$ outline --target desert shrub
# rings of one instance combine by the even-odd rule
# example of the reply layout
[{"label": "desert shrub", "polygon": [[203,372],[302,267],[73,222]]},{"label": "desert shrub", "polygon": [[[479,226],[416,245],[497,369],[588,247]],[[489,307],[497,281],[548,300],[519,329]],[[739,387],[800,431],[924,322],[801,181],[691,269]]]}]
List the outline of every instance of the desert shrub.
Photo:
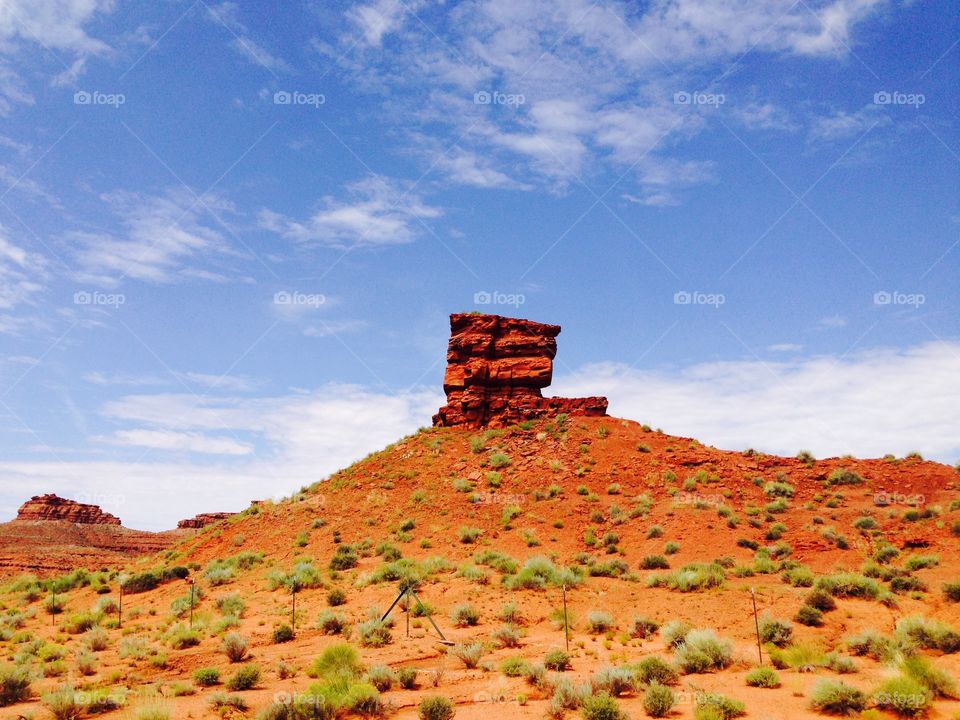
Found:
[{"label": "desert shrub", "polygon": [[917,655],[903,658],[901,668],[906,675],[919,683],[935,697],[946,698],[958,698],[958,691],[956,681],[947,671],[935,667],[927,658]]},{"label": "desert shrub", "polygon": [[92,612],[73,613],[65,622],[63,628],[69,634],[79,634],[87,631],[98,625],[101,619],[99,615]]},{"label": "desert shrub", "polygon": [[140,707],[135,710],[133,716],[133,720],[170,720],[171,715],[170,711],[166,706],[159,704],[152,704]]},{"label": "desert shrub", "polygon": [[904,565],[907,570],[912,571],[934,567],[939,564],[939,555],[911,555],[904,560]]},{"label": "desert shrub", "polygon": [[530,589],[537,590],[545,588],[547,585],[575,587],[582,582],[582,575],[579,569],[557,567],[550,559],[542,556],[535,556],[528,559],[516,575],[504,577],[504,586],[509,590]]},{"label": "desert shrub", "polygon": [[478,664],[484,653],[484,648],[483,644],[478,642],[468,644],[459,643],[449,648],[449,653],[463,662],[464,666],[469,669],[475,668]]},{"label": "desert shrub", "polygon": [[216,599],[216,606],[219,612],[225,616],[230,616],[238,618],[242,617],[246,609],[246,603],[238,593],[230,593]]},{"label": "desert shrub", "polygon": [[208,701],[212,709],[219,713],[222,716],[229,714],[230,710],[234,710],[240,713],[245,712],[249,706],[243,697],[236,695],[228,695],[224,693],[216,693]]},{"label": "desert shrub", "polygon": [[853,525],[857,530],[865,531],[877,529],[879,526],[875,519],[869,516],[861,516],[854,521]]},{"label": "desert shrub", "polygon": [[798,610],[794,618],[795,621],[805,626],[814,627],[818,627],[823,624],[823,613],[818,609],[809,605],[803,605]]},{"label": "desert shrub", "polygon": [[94,627],[85,634],[84,640],[87,647],[94,652],[99,652],[105,650],[109,645],[109,637],[106,631],[99,627]]},{"label": "desert shrub", "polygon": [[649,656],[641,660],[635,667],[635,671],[639,682],[644,685],[648,685],[654,683],[664,685],[674,685],[678,680],[678,673],[674,666],[668,663],[661,658],[656,656]]},{"label": "desert shrub", "polygon": [[648,539],[654,539],[662,537],[664,533],[663,527],[659,525],[652,525],[648,530],[646,537]]},{"label": "desert shrub", "polygon": [[559,672],[567,670],[570,666],[570,657],[564,650],[557,648],[549,650],[545,653],[543,664],[547,669]]},{"label": "desert shrub", "polygon": [[198,645],[200,641],[200,634],[195,630],[191,630],[182,626],[175,626],[166,638],[171,648],[180,650]]},{"label": "desert shrub", "polygon": [[778,674],[772,668],[764,667],[759,667],[749,672],[745,678],[746,684],[753,687],[772,688],[776,688],[780,686],[780,679]]},{"label": "desert shrub", "polygon": [[492,638],[497,645],[502,648],[514,648],[519,647],[521,634],[514,625],[506,624],[495,630],[491,635]]},{"label": "desert shrub", "polygon": [[700,693],[697,697],[695,711],[695,719],[700,720],[704,718],[716,718],[716,720],[728,720],[745,714],[745,706],[742,702],[714,693]]},{"label": "desert shrub", "polygon": [[648,580],[648,586],[657,587],[665,586],[670,589],[681,592],[692,592],[721,587],[724,583],[726,574],[724,568],[718,564],[692,563],[664,576],[651,576]]},{"label": "desert shrub", "polygon": [[696,629],[690,631],[683,642],[675,647],[676,661],[681,670],[687,674],[707,672],[726,668],[732,663],[732,644],[727,640],[719,638],[714,631],[707,629]]},{"label": "desert shrub", "polygon": [[346,643],[340,643],[326,648],[313,662],[306,672],[309,677],[331,680],[339,678],[353,680],[360,676],[362,669],[357,651],[354,647]]},{"label": "desert shrub", "polygon": [[458,529],[458,537],[461,543],[466,544],[472,544],[475,542],[482,532],[479,528],[474,528],[463,526]]},{"label": "desert shrub", "polygon": [[527,667],[524,677],[527,683],[534,687],[541,689],[545,688],[547,677],[547,670],[543,663],[535,663]]},{"label": "desert shrub", "polygon": [[238,669],[226,682],[226,686],[233,691],[241,691],[250,689],[256,686],[259,681],[261,672],[259,666],[252,664],[247,664]]},{"label": "desert shrub", "polygon": [[517,572],[518,564],[515,559],[503,553],[493,550],[484,550],[474,554],[473,558],[476,563],[490,567],[505,575],[509,575]]},{"label": "desert shrub", "polygon": [[389,625],[387,621],[383,621],[378,618],[372,618],[357,625],[357,630],[361,645],[365,647],[382,647],[392,642],[392,636]]},{"label": "desert shrub", "polygon": [[797,565],[784,571],[781,576],[784,582],[794,587],[812,587],[814,583],[815,579],[814,573],[807,567],[803,565]]},{"label": "desert shrub", "polygon": [[630,625],[630,633],[631,637],[644,639],[656,633],[660,626],[655,620],[640,616],[635,616]]},{"label": "desert shrub", "polygon": [[867,599],[877,599],[881,592],[881,587],[872,579],[855,573],[843,572],[819,578],[815,587],[825,590],[835,597],[855,597]]},{"label": "desert shrub", "polygon": [[668,541],[670,542],[665,543],[663,551],[665,555],[673,555],[679,552],[680,548],[680,544],[673,541]]},{"label": "desert shrub", "polygon": [[205,687],[213,686],[219,683],[220,679],[220,671],[215,667],[204,667],[195,670],[192,677],[195,684]]},{"label": "desert shrub", "polygon": [[25,701],[31,696],[30,682],[30,675],[27,668],[4,665],[0,667],[0,707],[6,706]]},{"label": "desert shrub", "polygon": [[879,708],[887,710],[904,717],[911,717],[926,714],[931,700],[932,693],[923,685],[913,678],[908,676],[900,676],[889,679],[878,688],[874,695],[874,700]]},{"label": "desert shrub", "polygon": [[329,566],[331,570],[341,571],[353,568],[357,566],[359,562],[359,557],[356,551],[351,545],[345,544],[338,545],[334,554],[330,561]]},{"label": "desert shrub", "polygon": [[589,689],[585,687],[583,692],[578,691],[568,679],[564,678],[559,678],[552,681],[553,694],[548,707],[547,714],[551,718],[563,717],[566,711],[576,710],[581,706],[584,696],[589,693]]},{"label": "desert shrub", "polygon": [[921,591],[927,591],[927,585],[921,579],[911,575],[898,575],[891,578],[890,583],[890,588],[893,592],[898,593]]},{"label": "desert shrub", "polygon": [[272,639],[275,644],[280,644],[288,642],[294,639],[294,631],[288,624],[281,624],[274,628],[272,632]]},{"label": "desert shrub", "polygon": [[385,692],[390,690],[396,681],[396,675],[387,665],[374,665],[369,668],[366,674],[366,679],[368,683],[374,687],[380,692]]},{"label": "desert shrub", "polygon": [[829,474],[826,482],[829,485],[858,485],[864,482],[864,478],[855,472],[845,468],[836,468]]},{"label": "desert shrub", "polygon": [[783,482],[777,482],[771,481],[764,484],[763,489],[764,494],[772,498],[782,497],[785,498],[792,498],[795,493],[795,489],[791,484]]},{"label": "desert shrub", "polygon": [[628,717],[619,707],[615,700],[610,695],[603,693],[593,695],[589,695],[583,699],[580,710],[584,720],[624,720]]},{"label": "desert shrub", "polygon": [[693,628],[685,622],[680,620],[671,620],[664,624],[660,631],[663,641],[669,646],[674,648],[684,641],[687,635]]},{"label": "desert shrub", "polygon": [[960,602],[960,581],[956,582],[945,583],[943,586],[943,592],[945,599],[949,602]]},{"label": "desert shrub", "polygon": [[332,611],[325,611],[320,614],[317,621],[317,628],[321,630],[324,634],[331,635],[340,634],[344,629],[346,625],[346,621],[343,616]]},{"label": "desert shrub", "polygon": [[614,697],[633,692],[637,689],[637,682],[635,674],[631,669],[624,667],[607,667],[600,671],[591,678],[591,686],[595,692],[604,692]]},{"label": "desert shrub", "polygon": [[327,602],[329,606],[334,607],[345,604],[346,600],[346,594],[341,588],[332,588],[327,595]]},{"label": "desert shrub", "polygon": [[519,677],[524,675],[529,667],[526,661],[519,657],[511,657],[504,660],[500,666],[500,670],[506,677]]},{"label": "desert shrub", "polygon": [[72,686],[68,685],[61,685],[53,691],[42,696],[42,703],[56,720],[78,720],[82,715],[85,709],[84,705],[80,702]]},{"label": "desert shrub", "polygon": [[451,613],[451,619],[455,626],[460,627],[476,626],[480,620],[479,612],[471,604],[465,603],[456,606]]},{"label": "desert shrub", "polygon": [[783,647],[789,644],[793,635],[793,629],[789,622],[768,617],[764,617],[759,624],[759,634],[763,643],[770,643],[778,647]]},{"label": "desert shrub", "polygon": [[495,469],[507,467],[511,464],[510,458],[506,454],[497,452],[492,454],[489,458],[489,465]]},{"label": "desert shrub", "polygon": [[831,594],[822,588],[816,589],[810,591],[805,598],[805,604],[822,612],[828,612],[836,609],[836,602]]},{"label": "desert shrub", "polygon": [[228,633],[223,639],[221,647],[224,653],[232,663],[242,662],[249,655],[249,649],[247,641],[243,636],[238,633]]},{"label": "desert shrub", "polygon": [[418,704],[418,717],[422,720],[451,720],[455,714],[455,708],[453,702],[448,698],[441,696],[427,696]]},{"label": "desert shrub", "polygon": [[648,555],[641,559],[639,566],[640,568],[645,570],[662,569],[667,569],[670,567],[667,559],[662,555]]},{"label": "desert shrub", "polygon": [[960,651],[960,633],[944,623],[919,616],[911,616],[897,621],[896,630],[898,635],[908,639],[925,649],[938,650],[948,654]]},{"label": "desert shrub", "polygon": [[595,634],[607,632],[615,626],[615,622],[613,617],[610,613],[603,611],[591,611],[588,616],[587,620],[589,631]]},{"label": "desert shrub", "polygon": [[842,682],[824,679],[819,681],[813,688],[810,697],[810,704],[813,709],[821,712],[840,715],[847,715],[864,710],[868,700],[866,694],[854,687]]},{"label": "desert shrub", "polygon": [[414,689],[417,685],[417,679],[418,671],[416,668],[408,667],[404,667],[396,670],[397,681],[400,687],[404,689]]},{"label": "desert shrub", "polygon": [[645,692],[643,702],[643,707],[646,714],[651,717],[658,718],[664,717],[669,714],[676,702],[674,694],[670,689],[658,683],[654,683],[649,686]]}]

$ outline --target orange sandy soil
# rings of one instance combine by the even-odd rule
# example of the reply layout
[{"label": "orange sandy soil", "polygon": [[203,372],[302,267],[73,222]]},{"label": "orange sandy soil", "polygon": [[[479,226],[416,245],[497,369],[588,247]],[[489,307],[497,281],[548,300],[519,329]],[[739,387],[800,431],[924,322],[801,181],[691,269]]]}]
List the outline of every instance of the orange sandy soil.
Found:
[{"label": "orange sandy soil", "polygon": [[[825,717],[809,709],[809,689],[821,678],[839,679],[869,692],[896,671],[867,658],[855,658],[861,671],[841,677],[822,667],[810,672],[780,670],[780,689],[748,688],[743,676],[758,663],[750,591],[754,587],[760,613],[791,620],[809,589],[790,587],[776,574],[739,578],[729,571],[723,588],[690,594],[646,586],[640,558],[662,553],[665,541],[679,542],[680,552],[668,557],[672,568],[729,554],[740,565],[752,565],[754,553],[735,544],[740,537],[766,545],[765,530],[775,521],[788,526],[781,540],[793,547],[792,557],[820,575],[842,568],[857,571],[881,538],[904,550],[896,563],[912,553],[940,555],[939,566],[915,572],[930,588],[923,596],[898,595],[895,609],[867,600],[841,599],[819,629],[793,624],[796,640],[845,654],[842,638],[870,627],[888,635],[899,618],[919,613],[960,627],[960,605],[946,602],[940,586],[960,579],[960,539],[949,534],[960,513],[949,508],[960,496],[960,475],[951,467],[918,459],[819,459],[810,467],[797,459],[719,450],[613,418],[575,418],[561,434],[544,420],[528,430],[507,429],[472,453],[469,439],[483,433],[461,429],[431,429],[406,438],[284,501],[209,527],[159,557],[139,559],[130,569],[197,563],[202,567],[192,574],[206,594],[193,619],[202,628],[218,620],[215,599],[236,592],[248,603],[239,631],[250,640],[253,659],[264,672],[257,688],[243,692],[251,718],[279,692],[303,692],[313,682],[303,671],[324,648],[343,640],[314,629],[330,587],[345,589],[348,603],[338,609],[353,623],[365,620],[370,607],[386,608],[396,595],[396,582],[356,588],[353,581],[383,564],[379,556],[363,557],[358,567],[329,578],[336,530],[345,542],[391,542],[408,558],[445,557],[452,570],[427,578],[419,593],[450,640],[490,639],[502,603],[516,601],[526,622],[521,648],[490,650],[476,670],[467,670],[440,645],[426,621],[413,619],[412,638],[405,638],[403,615],[398,613],[392,643],[379,649],[357,647],[364,663],[421,668],[419,689],[384,692],[397,718],[416,718],[416,705],[424,695],[443,694],[457,702],[457,718],[543,717],[550,699],[518,678],[507,678],[498,670],[502,659],[518,655],[534,663],[565,640],[548,615],[561,605],[560,589],[505,591],[493,569],[486,585],[456,577],[453,570],[479,549],[497,549],[521,561],[542,554],[569,566],[577,553],[590,552],[600,563],[618,557],[640,576],[638,581],[590,577],[567,593],[571,614],[578,620],[571,639],[572,669],[565,674],[578,684],[605,666],[636,662],[647,655],[673,656],[660,638],[632,639],[624,632],[637,614],[661,621],[681,619],[735,641],[735,664],[723,672],[681,676],[676,690],[682,699],[669,717],[693,718],[692,692],[717,691],[745,702],[748,718],[783,719]],[[176,581],[125,599],[124,629],[109,629],[110,647],[97,654],[96,674],[83,678],[76,671],[72,653],[83,644],[83,636],[64,633],[61,619],[91,608],[99,598],[89,589],[70,591],[66,609],[53,626],[40,601],[25,606],[19,594],[0,594],[0,604],[28,614],[23,630],[68,647],[66,677],[35,680],[33,701],[0,709],[0,718],[49,718],[38,697],[66,679],[82,688],[107,687],[161,694],[173,718],[217,718],[207,699],[224,687],[197,688],[194,695],[170,697],[171,682],[191,685],[194,669],[214,665],[225,678],[234,670],[220,650],[221,638],[204,629],[200,646],[180,651],[164,646],[160,631],[172,622],[170,603],[186,593],[186,582]],[[267,589],[266,574],[273,568],[287,569],[300,556],[310,556],[323,571],[326,586],[297,593],[298,636],[291,643],[272,644],[272,627],[289,620],[290,594]],[[753,479],[773,480],[782,472],[797,491],[787,510],[756,528],[749,526],[745,505],[764,506],[769,500]],[[209,587],[201,568],[243,550],[264,552],[266,561],[220,587]],[[141,637],[167,656],[167,668],[118,658],[121,637]],[[873,503],[878,492],[921,497],[919,506],[938,506],[938,517],[907,523],[902,496],[883,508]],[[510,457],[495,496],[488,496],[487,464],[494,449]],[[618,628],[605,636],[588,633],[585,620],[592,609],[612,613]],[[481,612],[477,627],[454,628],[449,611],[467,601]],[[824,488],[824,478],[839,466],[863,475],[866,484]],[[608,531],[619,535],[619,554],[605,555],[602,542],[588,548],[583,533],[592,526],[599,540]],[[944,655],[926,650],[921,653],[955,677],[960,676],[960,654]],[[937,699],[928,718],[960,718],[960,701]],[[631,718],[645,718],[640,691],[618,701]],[[484,501],[475,504],[452,486],[455,478],[471,479]],[[839,550],[819,533],[829,525],[849,540],[849,549]],[[685,494],[681,483],[701,469],[714,478]],[[654,499],[647,516],[627,517],[641,493]],[[733,529],[716,513],[718,501],[733,509],[742,522]],[[461,525],[483,530],[476,544],[462,544],[457,537]],[[881,529],[864,534],[852,524],[864,514],[874,516]],[[510,530],[502,528],[501,515],[507,504],[521,509]],[[563,487],[561,496],[538,500],[532,494],[553,484]],[[407,542],[395,539],[400,523],[409,518],[416,522]],[[275,670],[282,660],[293,666],[296,675],[281,681]],[[5,663],[18,652],[10,640],[0,643]],[[132,717],[137,700],[105,717]],[[646,539],[648,529],[655,524],[665,529],[661,538]],[[625,511],[620,524],[609,519],[613,504]],[[542,544],[529,548],[523,532],[532,531]],[[835,508],[825,502],[835,494],[843,495]],[[437,689],[429,681],[438,669],[442,673]],[[597,509],[605,516],[601,523],[590,519]],[[305,546],[297,546],[300,533],[308,533]],[[596,497],[577,494],[582,484]],[[676,473],[677,481],[664,480],[665,471]]]}]

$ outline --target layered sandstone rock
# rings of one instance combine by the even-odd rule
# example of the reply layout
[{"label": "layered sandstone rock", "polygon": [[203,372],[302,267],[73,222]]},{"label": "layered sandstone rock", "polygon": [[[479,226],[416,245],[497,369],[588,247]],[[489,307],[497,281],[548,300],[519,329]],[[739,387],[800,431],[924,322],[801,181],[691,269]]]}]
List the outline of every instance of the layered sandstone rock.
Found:
[{"label": "layered sandstone rock", "polygon": [[81,524],[102,525],[113,525],[118,526],[122,523],[119,518],[103,511],[96,505],[78,502],[60,497],[54,494],[47,494],[32,497],[21,506],[18,511],[17,520],[30,521],[62,521]]},{"label": "layered sandstone rock", "polygon": [[199,529],[228,518],[236,514],[231,512],[214,512],[210,513],[201,513],[192,518],[181,520],[176,524],[179,529]]},{"label": "layered sandstone rock", "polygon": [[541,390],[551,383],[553,361],[557,348],[556,338],[561,330],[559,326],[487,314],[464,313],[451,315],[451,333],[447,356],[448,363],[444,380],[447,403],[433,418],[434,426],[500,427],[531,419],[559,414],[601,416],[606,414],[607,400],[602,397],[576,398],[543,398]]}]

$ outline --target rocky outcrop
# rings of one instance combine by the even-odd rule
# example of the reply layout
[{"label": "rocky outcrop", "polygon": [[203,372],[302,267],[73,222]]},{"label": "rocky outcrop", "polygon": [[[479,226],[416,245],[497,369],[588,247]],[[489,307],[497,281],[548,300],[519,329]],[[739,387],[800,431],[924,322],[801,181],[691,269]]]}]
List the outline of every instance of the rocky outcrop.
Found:
[{"label": "rocky outcrop", "polygon": [[178,521],[177,526],[180,529],[199,529],[228,518],[236,514],[231,512],[213,512],[211,513],[201,513],[192,518],[182,520]]},{"label": "rocky outcrop", "polygon": [[532,419],[560,414],[599,416],[605,415],[608,403],[604,397],[572,398],[544,398],[541,390],[550,385],[560,326],[487,314],[464,313],[451,315],[451,336],[449,341],[444,386],[447,402],[432,419],[435,426],[501,427]]},{"label": "rocky outcrop", "polygon": [[122,523],[119,518],[103,511],[96,505],[78,502],[60,497],[54,494],[47,494],[32,497],[21,506],[18,511],[17,520],[30,521],[63,521],[72,523],[96,525],[111,525],[118,526]]}]

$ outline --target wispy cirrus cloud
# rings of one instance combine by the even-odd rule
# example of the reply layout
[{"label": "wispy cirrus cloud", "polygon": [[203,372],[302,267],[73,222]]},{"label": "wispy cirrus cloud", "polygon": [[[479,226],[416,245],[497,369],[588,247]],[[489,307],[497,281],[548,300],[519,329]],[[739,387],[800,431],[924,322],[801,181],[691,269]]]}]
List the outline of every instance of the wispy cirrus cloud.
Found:
[{"label": "wispy cirrus cloud", "polygon": [[320,208],[304,220],[295,220],[266,209],[258,213],[261,227],[298,243],[337,248],[383,246],[410,243],[422,230],[421,222],[441,216],[441,209],[426,204],[418,195],[407,190],[408,184],[379,176],[373,176],[347,185],[348,199],[328,196],[321,199]]},{"label": "wispy cirrus cloud", "polygon": [[187,190],[177,189],[158,196],[122,191],[101,195],[100,199],[107,213],[117,220],[119,226],[115,231],[93,230],[74,230],[66,233],[65,238],[78,267],[78,280],[112,286],[125,278],[156,283],[168,283],[191,277],[209,280],[226,280],[224,276],[209,270],[209,262],[235,253],[229,242],[208,213],[213,209],[219,213],[230,211],[232,207],[220,198],[208,195],[200,202]]}]

